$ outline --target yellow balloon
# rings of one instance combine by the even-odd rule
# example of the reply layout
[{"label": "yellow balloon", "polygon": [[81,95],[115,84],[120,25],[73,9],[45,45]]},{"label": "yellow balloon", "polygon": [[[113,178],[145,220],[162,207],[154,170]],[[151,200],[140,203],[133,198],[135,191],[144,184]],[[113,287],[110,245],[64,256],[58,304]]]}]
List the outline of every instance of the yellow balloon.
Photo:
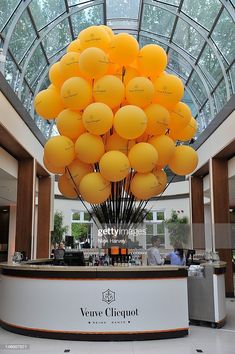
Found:
[{"label": "yellow balloon", "polygon": [[37,114],[46,119],[53,119],[64,109],[64,105],[61,99],[59,92],[53,87],[52,88],[40,91],[36,96],[34,102],[34,106]]},{"label": "yellow balloon", "polygon": [[158,158],[158,154],[156,150],[151,144],[143,142],[142,142],[133,146],[129,152],[128,157],[132,168],[136,170],[137,172],[144,173],[151,172],[156,165],[157,163]]},{"label": "yellow balloon", "polygon": [[79,185],[83,177],[89,173],[93,172],[93,168],[92,165],[88,164],[86,164],[77,159],[76,158],[73,162],[66,167],[66,173],[65,173],[67,178],[71,183],[75,184],[78,189],[79,187]]},{"label": "yellow balloon", "polygon": [[156,195],[157,185],[158,187],[158,181],[154,174],[150,172],[148,173],[136,173],[132,179],[131,182],[130,188],[132,193],[137,199],[142,200],[147,200]]},{"label": "yellow balloon", "polygon": [[66,197],[67,198],[71,198],[73,199],[78,197],[78,195],[75,187],[71,181],[71,179],[70,181],[64,173],[63,175],[59,176],[58,181],[58,188],[62,195]]},{"label": "yellow balloon", "polygon": [[131,79],[127,85],[126,88],[126,98],[129,104],[131,104],[144,108],[149,105],[152,101],[154,94],[154,87],[151,81],[148,79],[144,77],[136,77],[132,79]]},{"label": "yellow balloon", "polygon": [[152,104],[147,107],[146,106],[145,112],[148,119],[146,131],[149,135],[160,135],[165,133],[169,123],[169,115],[170,117],[168,110],[164,107],[158,104]]},{"label": "yellow balloon", "polygon": [[80,55],[79,60],[79,66],[82,73],[88,78],[93,79],[97,79],[101,77],[107,73],[109,65],[108,58],[104,51],[99,48],[98,48],[93,47],[85,49]]},{"label": "yellow balloon", "polygon": [[182,145],[176,147],[173,155],[169,162],[169,167],[172,171],[178,175],[185,175],[189,174],[193,172],[197,166],[198,162],[198,157],[197,153],[193,148],[189,146]]},{"label": "yellow balloon", "polygon": [[73,140],[77,139],[80,135],[86,131],[82,121],[82,117],[80,113],[78,111],[74,111],[69,109],[66,109],[61,112],[60,113],[56,119],[56,125],[58,130],[60,134],[66,136],[72,140]]},{"label": "yellow balloon", "polygon": [[84,50],[91,47],[96,47],[101,49],[105,51],[107,51],[110,45],[110,41],[111,41],[110,37],[106,30],[100,26],[91,26],[80,32],[79,37],[80,43],[82,50]]},{"label": "yellow balloon", "polygon": [[184,103],[182,102],[178,102],[171,111],[170,114],[169,128],[173,133],[174,135],[174,131],[179,131],[186,127],[189,123],[191,119],[191,111],[189,107]]},{"label": "yellow balloon", "polygon": [[103,141],[101,137],[99,136],[88,133],[84,133],[78,138],[75,144],[75,152],[78,158],[83,162],[90,164],[98,162],[104,153],[105,151]]},{"label": "yellow balloon", "polygon": [[167,55],[163,48],[157,45],[153,44],[148,44],[141,48],[138,57],[138,66],[141,73],[145,76],[157,75],[165,70],[167,63]]},{"label": "yellow balloon", "polygon": [[126,155],[119,151],[109,151],[104,154],[101,158],[99,164],[100,172],[103,177],[109,181],[116,182],[122,180],[128,175],[130,167],[130,163]]},{"label": "yellow balloon", "polygon": [[94,100],[97,102],[105,103],[106,104],[111,108],[115,108],[119,106],[124,98],[125,93],[125,89],[123,84],[121,80],[114,76],[110,75],[105,75],[94,83],[93,92]]},{"label": "yellow balloon", "polygon": [[134,78],[139,76],[139,74],[136,68],[131,67],[133,66],[128,66],[124,68],[119,66],[119,68],[118,66],[114,72],[114,75],[120,79],[124,84],[126,86],[130,80]]},{"label": "yellow balloon", "polygon": [[156,195],[158,195],[163,192],[167,184],[167,176],[165,172],[163,171],[165,170],[160,170],[156,168],[151,172],[157,177],[158,183],[158,185],[156,189]]},{"label": "yellow balloon", "polygon": [[92,172],[94,173],[90,173],[83,177],[80,183],[79,188],[82,198],[89,203],[94,204],[99,204],[105,202],[109,197],[111,193],[111,183],[105,179],[103,178],[101,174],[97,172]]},{"label": "yellow balloon", "polygon": [[116,35],[112,39],[109,52],[110,58],[112,61],[120,65],[128,65],[134,61],[137,57],[139,49],[139,45],[136,39],[132,36],[126,33],[120,33]]},{"label": "yellow balloon", "polygon": [[64,167],[70,164],[73,160],[75,156],[74,147],[74,143],[68,138],[64,136],[56,136],[51,138],[45,143],[44,149],[45,157],[47,161],[55,166],[62,167]]},{"label": "yellow balloon", "polygon": [[158,137],[154,137],[149,140],[149,143],[155,148],[158,153],[158,160],[157,165],[162,167],[168,164],[169,161],[172,157],[174,153],[175,149],[175,145],[172,139],[166,135],[162,135]]},{"label": "yellow balloon", "polygon": [[175,134],[176,138],[177,139],[181,141],[187,141],[192,139],[195,135],[197,131],[197,122],[192,116],[190,120],[190,121],[185,128],[184,128]]},{"label": "yellow balloon", "polygon": [[46,169],[50,172],[54,174],[63,174],[65,172],[65,168],[63,167],[54,166],[54,165],[47,161],[47,160],[44,155],[43,158],[43,162]]},{"label": "yellow balloon", "polygon": [[79,61],[80,53],[70,51],[61,58],[60,63],[61,71],[62,75],[66,78],[66,80],[72,77],[81,76],[82,76],[82,73],[79,66]]},{"label": "yellow balloon", "polygon": [[74,40],[69,44],[67,48],[67,52],[81,52],[81,48],[80,41],[79,39],[76,39]]},{"label": "yellow balloon", "polygon": [[66,79],[63,75],[61,69],[60,62],[56,62],[50,67],[49,72],[49,77],[50,81],[56,88],[60,88],[61,87],[63,83]]},{"label": "yellow balloon", "polygon": [[143,134],[146,128],[147,122],[147,118],[145,112],[140,108],[136,106],[132,105],[128,105],[119,109],[116,113],[114,117],[114,127],[118,135],[126,139],[135,139],[137,138]]},{"label": "yellow balloon", "polygon": [[128,140],[121,137],[118,134],[114,133],[107,138],[105,147],[106,151],[112,151],[114,150],[119,151],[127,155],[129,151],[135,144],[134,140]]},{"label": "yellow balloon", "polygon": [[155,95],[153,101],[154,103],[158,103],[166,107],[167,108],[171,108],[181,100],[184,94],[184,86],[182,82],[177,76],[169,74],[163,73],[158,77],[154,83],[155,93]]},{"label": "yellow balloon", "polygon": [[87,105],[91,103],[92,99],[92,90],[91,86],[85,79],[78,77],[74,77],[65,81],[61,89],[61,96],[66,107],[67,107],[73,110],[80,110],[84,109]]},{"label": "yellow balloon", "polygon": [[85,108],[85,109],[82,116],[83,123],[85,127],[89,132],[93,134],[100,135],[104,134],[109,131],[109,130],[112,126],[113,122],[113,113],[110,107],[103,103],[93,103],[89,105]]}]

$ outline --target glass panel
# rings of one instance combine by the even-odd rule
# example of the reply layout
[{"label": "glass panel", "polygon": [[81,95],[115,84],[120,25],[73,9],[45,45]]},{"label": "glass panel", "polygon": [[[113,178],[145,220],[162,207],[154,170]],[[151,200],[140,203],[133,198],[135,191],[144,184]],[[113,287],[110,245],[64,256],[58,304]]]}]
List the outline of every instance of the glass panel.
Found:
[{"label": "glass panel", "polygon": [[229,71],[230,74],[232,87],[233,93],[235,92],[235,62]]},{"label": "glass panel", "polygon": [[182,100],[182,102],[186,103],[190,108],[192,113],[192,116],[195,116],[196,115],[198,111],[194,104],[192,99],[189,93],[185,90],[184,92],[184,96]]},{"label": "glass panel", "polygon": [[198,74],[194,71],[190,79],[188,84],[189,88],[193,91],[198,100],[199,100],[201,104],[203,104],[207,97],[207,96],[204,85],[203,84]]},{"label": "glass panel", "polygon": [[192,68],[189,63],[185,60],[183,58],[180,54],[173,50],[171,48],[168,55],[168,67],[170,68],[181,76],[186,80],[188,77],[192,69]]},{"label": "glass panel", "polygon": [[156,6],[146,5],[144,5],[141,25],[141,29],[144,30],[148,31],[161,35],[165,37],[170,37],[172,30],[175,18],[175,16],[169,12],[160,8]]},{"label": "glass panel", "polygon": [[165,228],[163,223],[159,223],[158,225],[157,223],[157,232],[158,236],[159,234],[163,235],[162,234],[164,235],[165,231]]},{"label": "glass panel", "polygon": [[72,220],[80,220],[80,213],[78,212],[74,212],[72,215]]},{"label": "glass panel", "polygon": [[38,1],[32,1],[29,7],[33,16],[36,25],[38,30],[46,25],[61,14],[65,12],[66,10],[64,1],[53,0],[47,1],[49,0],[42,0]]},{"label": "glass panel", "polygon": [[175,33],[173,37],[173,42],[177,44],[188,52],[196,58],[198,55],[203,45],[204,41],[203,37],[191,26],[185,22],[183,20],[179,19],[177,25]]},{"label": "glass panel", "polygon": [[27,13],[25,11],[24,13],[19,20],[12,35],[9,47],[12,51],[13,54],[18,61],[22,58],[25,52],[29,48],[33,41],[36,37],[36,34],[34,30],[31,22]]},{"label": "glass panel", "polygon": [[77,4],[87,3],[87,0],[68,0],[68,5],[70,6],[79,5]]},{"label": "glass panel", "polygon": [[[2,29],[7,21],[14,11],[17,6],[21,1],[19,0],[1,0],[0,17],[0,29]],[[9,24],[8,25],[9,27]]]},{"label": "glass panel", "polygon": [[71,16],[72,23],[75,35],[78,35],[80,31],[89,26],[94,25],[98,25],[103,23],[103,7],[104,6],[101,5],[97,6],[93,6],[89,8],[80,11],[76,13]]},{"label": "glass panel", "polygon": [[84,212],[84,220],[87,221],[91,221],[91,217],[89,213],[88,212]]},{"label": "glass panel", "polygon": [[67,45],[72,40],[70,31],[68,21],[69,20],[65,19],[51,30],[48,35],[44,38],[42,42],[43,44],[48,57],[52,56],[54,54],[63,47]]},{"label": "glass panel", "polygon": [[118,0],[120,1],[114,0],[106,0],[107,12],[107,17],[108,19],[117,18],[138,18],[140,0]]},{"label": "glass panel", "polygon": [[27,109],[31,101],[31,93],[28,86],[24,81],[21,87],[21,101],[26,109]]},{"label": "glass panel", "polygon": [[33,55],[27,67],[26,74],[26,78],[31,82],[35,79],[40,71],[44,66],[46,64],[46,60],[44,55],[40,46],[38,46]]},{"label": "glass panel", "polygon": [[146,220],[150,221],[153,220],[153,214],[154,213],[151,212],[147,213],[146,218]]},{"label": "glass panel", "polygon": [[201,24],[209,30],[210,30],[211,27],[220,9],[221,5],[219,0],[196,0],[198,1],[192,0],[184,0],[182,8],[183,13],[184,12],[191,17],[194,21],[199,23],[200,24]]},{"label": "glass panel", "polygon": [[160,46],[165,50],[167,50],[167,45],[163,44],[159,39],[159,41],[146,36],[147,37],[143,36],[140,36],[139,41],[140,47],[143,47],[144,45],[151,44],[156,44]]},{"label": "glass panel", "polygon": [[235,45],[234,47],[235,39],[235,28],[234,23],[231,17],[228,12],[224,9],[214,30],[212,34],[212,37],[214,41],[218,46],[218,47],[224,55],[226,59],[230,62],[234,59],[235,55]]},{"label": "glass panel", "polygon": [[[214,83],[215,84],[220,79],[222,75],[222,71],[219,63],[217,59],[213,50],[207,45],[206,46],[200,58],[198,63],[202,70],[208,78],[210,78],[210,81]],[[213,78],[211,78],[212,75]]]},{"label": "glass panel", "polygon": [[138,21],[136,20],[127,19],[129,20],[124,19],[126,20],[108,20],[108,26],[109,26],[115,29],[116,28],[126,30],[124,31],[130,33],[128,29],[127,31],[127,28],[133,30],[137,30],[138,28]]},{"label": "glass panel", "polygon": [[19,72],[15,64],[9,54],[8,54],[6,58],[5,73],[5,77],[8,83],[13,87],[14,87],[18,76]]},{"label": "glass panel", "polygon": [[164,220],[164,216],[165,216],[163,211],[158,211],[157,213],[156,211],[157,219],[158,220]]},{"label": "glass panel", "polygon": [[220,111],[227,101],[226,90],[226,88],[225,83],[224,78],[216,89],[214,93],[215,97],[216,105],[218,111]]}]

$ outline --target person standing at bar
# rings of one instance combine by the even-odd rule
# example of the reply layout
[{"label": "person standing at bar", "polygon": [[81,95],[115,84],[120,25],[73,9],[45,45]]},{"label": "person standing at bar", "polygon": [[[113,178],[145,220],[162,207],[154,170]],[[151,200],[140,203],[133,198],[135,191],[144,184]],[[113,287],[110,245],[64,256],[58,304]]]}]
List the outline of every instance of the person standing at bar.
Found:
[{"label": "person standing at bar", "polygon": [[153,265],[162,265],[164,262],[165,261],[161,258],[159,249],[160,245],[160,238],[156,236],[151,237],[152,247],[148,249],[147,253],[148,261],[148,265],[152,266]]}]

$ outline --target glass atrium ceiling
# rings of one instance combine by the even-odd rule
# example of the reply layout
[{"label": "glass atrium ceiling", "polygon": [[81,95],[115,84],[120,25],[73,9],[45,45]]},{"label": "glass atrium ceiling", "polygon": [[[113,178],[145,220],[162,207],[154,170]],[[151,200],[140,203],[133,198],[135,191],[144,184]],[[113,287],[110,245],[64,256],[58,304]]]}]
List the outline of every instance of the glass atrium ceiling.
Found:
[{"label": "glass atrium ceiling", "polygon": [[185,93],[184,100],[191,108],[193,115],[198,120],[200,134],[234,93],[235,89],[235,27],[234,23],[235,15],[235,0],[167,0],[163,1],[149,0],[95,0],[91,1],[79,0],[0,0],[0,47],[2,51],[0,55],[0,67],[1,71],[37,124],[47,138],[53,133],[53,124],[36,116],[32,104],[35,95],[42,89],[49,85],[48,76],[48,71],[51,65],[57,61],[65,54],[67,45],[75,39],[80,31],[90,25],[106,24],[112,28],[115,33],[128,32],[137,38],[141,46],[150,43],[157,43],[165,49],[169,56],[167,71],[177,75],[182,79],[185,85]]}]

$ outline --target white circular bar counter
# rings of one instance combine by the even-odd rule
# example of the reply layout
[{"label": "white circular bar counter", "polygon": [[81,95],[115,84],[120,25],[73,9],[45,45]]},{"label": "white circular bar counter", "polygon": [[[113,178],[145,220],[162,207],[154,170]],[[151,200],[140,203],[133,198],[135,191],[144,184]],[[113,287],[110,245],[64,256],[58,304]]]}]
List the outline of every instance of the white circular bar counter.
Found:
[{"label": "white circular bar counter", "polygon": [[28,264],[1,264],[0,291],[0,319],[2,327],[12,332],[39,337],[64,339],[101,341],[108,340],[138,340],[180,337],[188,334],[187,268],[174,266],[138,267],[76,267]]}]

